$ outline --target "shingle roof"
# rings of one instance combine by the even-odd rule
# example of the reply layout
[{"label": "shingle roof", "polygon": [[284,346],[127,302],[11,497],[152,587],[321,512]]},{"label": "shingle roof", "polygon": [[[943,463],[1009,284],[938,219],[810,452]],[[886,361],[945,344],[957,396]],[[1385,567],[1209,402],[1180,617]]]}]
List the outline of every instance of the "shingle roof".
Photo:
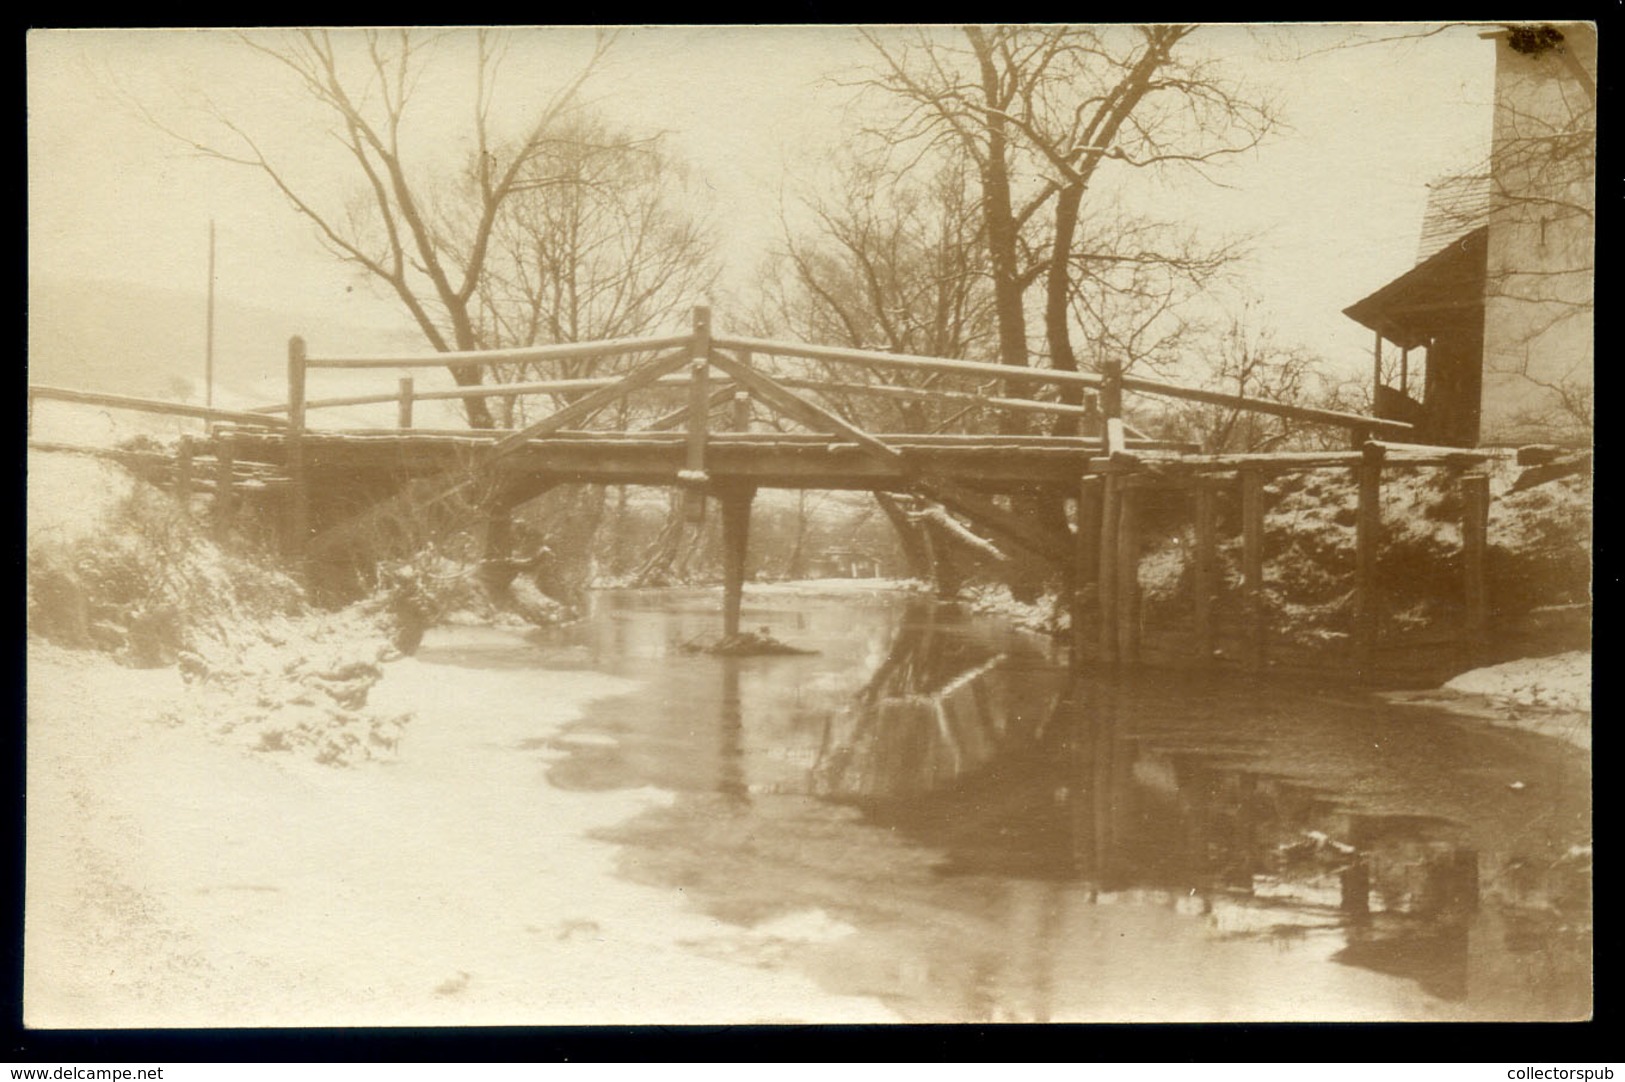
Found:
[{"label": "shingle roof", "polygon": [[1491,184],[1487,175],[1442,177],[1428,185],[1429,193],[1423,219],[1416,263],[1421,264],[1461,237],[1487,224],[1489,220],[1491,204]]}]

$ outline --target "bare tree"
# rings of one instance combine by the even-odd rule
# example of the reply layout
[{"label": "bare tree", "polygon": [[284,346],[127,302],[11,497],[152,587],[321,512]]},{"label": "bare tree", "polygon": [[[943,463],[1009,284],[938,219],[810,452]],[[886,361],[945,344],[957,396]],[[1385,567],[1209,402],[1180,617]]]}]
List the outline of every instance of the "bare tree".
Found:
[{"label": "bare tree", "polygon": [[[684,199],[682,165],[662,149],[657,139],[637,140],[594,116],[561,126],[558,137],[530,158],[511,197],[496,218],[476,327],[490,349],[634,336],[672,327],[694,301],[710,292],[718,273],[714,239]],[[558,363],[541,372],[522,365],[498,370],[503,379],[581,378],[604,373],[606,360],[590,359]],[[638,358],[622,357],[616,363],[629,368]]]},{"label": "bare tree", "polygon": [[[1328,378],[1323,360],[1301,347],[1281,342],[1274,328],[1257,317],[1258,302],[1249,299],[1216,330],[1196,329],[1190,337],[1201,358],[1191,382],[1204,388],[1289,405],[1303,405],[1331,409],[1359,408],[1349,400],[1351,383]],[[1253,453],[1303,448],[1343,448],[1347,435],[1291,418],[1263,414],[1234,407],[1181,403],[1171,406],[1151,424],[1162,436],[1196,442],[1208,453],[1244,452]]]},{"label": "bare tree", "polygon": [[[880,134],[893,144],[951,148],[974,163],[981,185],[981,206],[999,329],[999,361],[1016,367],[1030,365],[1027,291],[1042,279],[1045,353],[1052,368],[1075,371],[1073,304],[1080,270],[1075,258],[1085,199],[1103,164],[1138,169],[1178,164],[1194,169],[1255,146],[1273,126],[1270,110],[1224,79],[1211,61],[1187,58],[1183,46],[1197,28],[1189,26],[969,27],[961,31],[962,40],[928,29],[902,40],[875,30],[866,34],[884,69],[872,83],[905,103],[902,118]],[[1062,400],[1078,401],[1078,392],[1071,389]]]},{"label": "bare tree", "polygon": [[[438,159],[407,142],[411,119],[424,108],[444,107],[444,102],[422,103],[416,91],[450,33],[401,29],[354,31],[299,30],[272,37],[250,32],[239,35],[248,47],[280,64],[332,120],[324,136],[338,140],[353,168],[354,196],[337,207],[296,176],[289,163],[273,159],[252,131],[217,109],[214,115],[223,132],[218,138],[195,139],[159,125],[208,156],[259,170],[315,228],[318,238],[333,254],[384,283],[401,302],[426,340],[439,352],[485,348],[480,315],[496,227],[506,205],[532,183],[537,162],[560,144],[559,126],[574,106],[580,89],[611,43],[611,35],[599,34],[590,57],[536,112],[518,139],[503,144],[496,138],[492,112],[508,38],[498,31],[475,30],[469,75],[468,132],[474,150],[468,182],[457,189],[458,206],[436,204],[446,176],[419,163]],[[470,424],[489,428],[494,420],[482,398],[465,399]],[[460,386],[479,385],[484,375],[481,367],[452,365],[448,368]]]}]

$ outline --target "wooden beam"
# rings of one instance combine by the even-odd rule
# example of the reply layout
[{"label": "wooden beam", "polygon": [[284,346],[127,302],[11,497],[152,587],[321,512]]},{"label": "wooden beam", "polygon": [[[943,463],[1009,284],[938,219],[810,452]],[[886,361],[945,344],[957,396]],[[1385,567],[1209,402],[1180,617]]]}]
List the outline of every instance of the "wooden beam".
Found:
[{"label": "wooden beam", "polygon": [[1460,479],[1463,551],[1464,585],[1464,661],[1471,666],[1480,663],[1488,640],[1488,622],[1489,612],[1487,582],[1488,524],[1491,498],[1488,475],[1481,473],[1468,473]]},{"label": "wooden beam", "polygon": [[655,352],[689,344],[690,334],[673,336],[637,337],[500,350],[454,351],[392,355],[381,354],[317,356],[309,357],[309,367],[328,369],[417,368],[462,365],[490,366],[512,364],[536,364],[550,361],[580,359],[645,352]]},{"label": "wooden beam", "polygon": [[229,533],[234,511],[232,486],[234,470],[234,446],[230,435],[220,435],[215,442],[216,469],[214,505],[214,534],[217,541],[224,541]]},{"label": "wooden beam", "polygon": [[1121,366],[1118,362],[1109,361],[1104,364],[1104,382],[1099,396],[1105,430],[1105,449],[1108,456],[1120,454],[1126,450],[1122,413],[1122,398],[1123,382]]},{"label": "wooden beam", "polygon": [[283,428],[288,424],[285,420],[250,411],[229,410],[133,396],[82,391],[53,386],[29,384],[28,395],[30,405],[36,398],[103,406],[134,411],[169,415],[215,421],[225,421],[266,428]]},{"label": "wooden beam", "polygon": [[1139,660],[1140,640],[1140,606],[1139,561],[1140,551],[1139,510],[1140,492],[1133,487],[1122,486],[1119,495],[1117,575],[1119,635],[1119,659],[1125,664],[1137,664]]},{"label": "wooden beam", "polygon": [[1114,664],[1118,659],[1119,638],[1120,594],[1118,587],[1119,563],[1118,537],[1121,508],[1122,478],[1117,472],[1107,472],[1103,481],[1102,515],[1100,519],[1099,566],[1097,595],[1100,620],[1098,644],[1100,659]]},{"label": "wooden beam", "polygon": [[174,492],[183,514],[189,514],[193,483],[193,468],[194,446],[191,437],[182,437],[176,450]]},{"label": "wooden beam", "polygon": [[1378,559],[1381,530],[1381,477],[1385,453],[1380,444],[1367,443],[1363,463],[1358,469],[1358,498],[1356,528],[1356,547],[1354,641],[1356,662],[1363,677],[1370,678],[1379,631],[1380,586],[1378,579]]},{"label": "wooden beam", "polygon": [[[718,336],[713,342],[718,349],[742,349],[782,356],[791,356],[869,366],[899,368],[1008,380],[1016,377],[1029,384],[1102,388],[1105,379],[1098,375],[1032,367],[1013,374],[1009,365],[963,361],[731,336]],[[1414,431],[1413,426],[1359,414],[1288,405],[1269,400],[1181,386],[1126,376],[1121,385],[1127,391],[1226,406],[1345,428],[1370,426],[1372,431],[1403,436]]]},{"label": "wooden beam", "polygon": [[755,490],[752,486],[727,486],[720,489],[717,494],[721,507],[724,554],[724,637],[738,636],[740,630],[743,586],[747,567],[750,509]]},{"label": "wooden beam", "polygon": [[1081,665],[1087,651],[1088,638],[1086,621],[1088,585],[1091,581],[1098,582],[1103,483],[1099,477],[1084,477],[1079,485],[1075,536],[1076,556],[1073,575],[1072,624],[1072,658],[1074,666]]},{"label": "wooden beam", "polygon": [[414,377],[406,376],[399,379],[398,390],[397,427],[403,430],[411,430],[413,423],[414,393]]},{"label": "wooden beam", "polygon": [[1249,670],[1257,670],[1263,666],[1266,628],[1263,591],[1264,569],[1264,532],[1263,477],[1257,469],[1247,469],[1240,474],[1243,536],[1243,585],[1246,621],[1244,651],[1244,663]]},{"label": "wooden beam", "polygon": [[1196,485],[1193,490],[1194,506],[1194,550],[1192,557],[1194,651],[1198,660],[1206,664],[1214,659],[1214,637],[1213,602],[1217,592],[1217,522],[1216,491],[1210,483]]},{"label": "wooden beam", "polygon": [[655,359],[610,384],[584,396],[538,422],[499,439],[485,451],[484,460],[488,462],[521,448],[531,440],[551,433],[589,417],[600,409],[636,390],[651,384],[660,377],[681,368],[689,359],[687,350],[678,350]]}]

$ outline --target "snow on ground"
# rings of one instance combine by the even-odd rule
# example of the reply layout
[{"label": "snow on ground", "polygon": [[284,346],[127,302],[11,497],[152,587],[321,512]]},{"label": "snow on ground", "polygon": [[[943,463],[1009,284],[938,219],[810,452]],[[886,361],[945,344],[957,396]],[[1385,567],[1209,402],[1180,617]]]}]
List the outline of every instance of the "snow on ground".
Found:
[{"label": "snow on ground", "polygon": [[902,592],[917,593],[927,590],[926,586],[916,580],[879,578],[826,578],[822,579],[789,580],[780,582],[752,582],[745,585],[745,597],[797,596],[835,596],[842,597],[865,594]]},{"label": "snow on ground", "polygon": [[1436,707],[1461,716],[1553,737],[1589,751],[1591,747],[1591,704],[1592,660],[1590,651],[1572,651],[1544,657],[1526,658],[1472,670],[1456,677],[1432,692],[1392,692],[1383,696],[1391,701]]},{"label": "snow on ground", "polygon": [[1448,681],[1444,686],[1448,691],[1480,696],[1513,705],[1589,713],[1591,701],[1592,659],[1589,651],[1573,651],[1547,657],[1522,659],[1470,671]]},{"label": "snow on ground", "polygon": [[136,671],[114,667],[104,656],[40,645],[30,650],[28,681],[29,762],[24,1013],[30,1027],[84,1027],[851,1022],[894,1020],[874,999],[830,995],[796,974],[700,956],[692,945],[750,933],[688,909],[680,892],[629,883],[616,875],[618,848],[589,834],[671,797],[659,791],[567,792],[548,783],[547,767],[569,752],[559,733],[591,700],[628,690],[627,682],[595,673],[455,668],[405,659],[390,663],[372,705],[415,713],[393,758],[340,769],[285,752],[255,752],[210,740],[179,706],[190,692],[174,669]]}]

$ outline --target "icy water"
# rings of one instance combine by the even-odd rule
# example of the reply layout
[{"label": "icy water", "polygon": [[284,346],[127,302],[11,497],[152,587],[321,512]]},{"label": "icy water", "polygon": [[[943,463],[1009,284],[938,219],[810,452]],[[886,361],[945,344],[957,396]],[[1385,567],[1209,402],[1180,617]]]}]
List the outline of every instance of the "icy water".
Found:
[{"label": "icy water", "polygon": [[562,735],[513,753],[556,756],[547,781],[570,790],[664,789],[674,797],[594,836],[617,845],[619,876],[669,890],[732,933],[682,944],[713,961],[799,973],[834,994],[872,997],[909,1022],[1566,1019],[1588,1017],[1591,1003],[1590,756],[1560,741],[1382,701],[1353,690],[1172,672],[1070,677],[1055,645],[1000,621],[889,593],[812,597],[749,591],[744,623],[814,652],[808,656],[720,659],[682,649],[719,626],[716,591],[600,593],[591,620],[524,645],[431,645],[419,657],[434,666],[539,670],[538,696],[548,669],[600,671],[637,681],[637,692],[599,701]]}]

